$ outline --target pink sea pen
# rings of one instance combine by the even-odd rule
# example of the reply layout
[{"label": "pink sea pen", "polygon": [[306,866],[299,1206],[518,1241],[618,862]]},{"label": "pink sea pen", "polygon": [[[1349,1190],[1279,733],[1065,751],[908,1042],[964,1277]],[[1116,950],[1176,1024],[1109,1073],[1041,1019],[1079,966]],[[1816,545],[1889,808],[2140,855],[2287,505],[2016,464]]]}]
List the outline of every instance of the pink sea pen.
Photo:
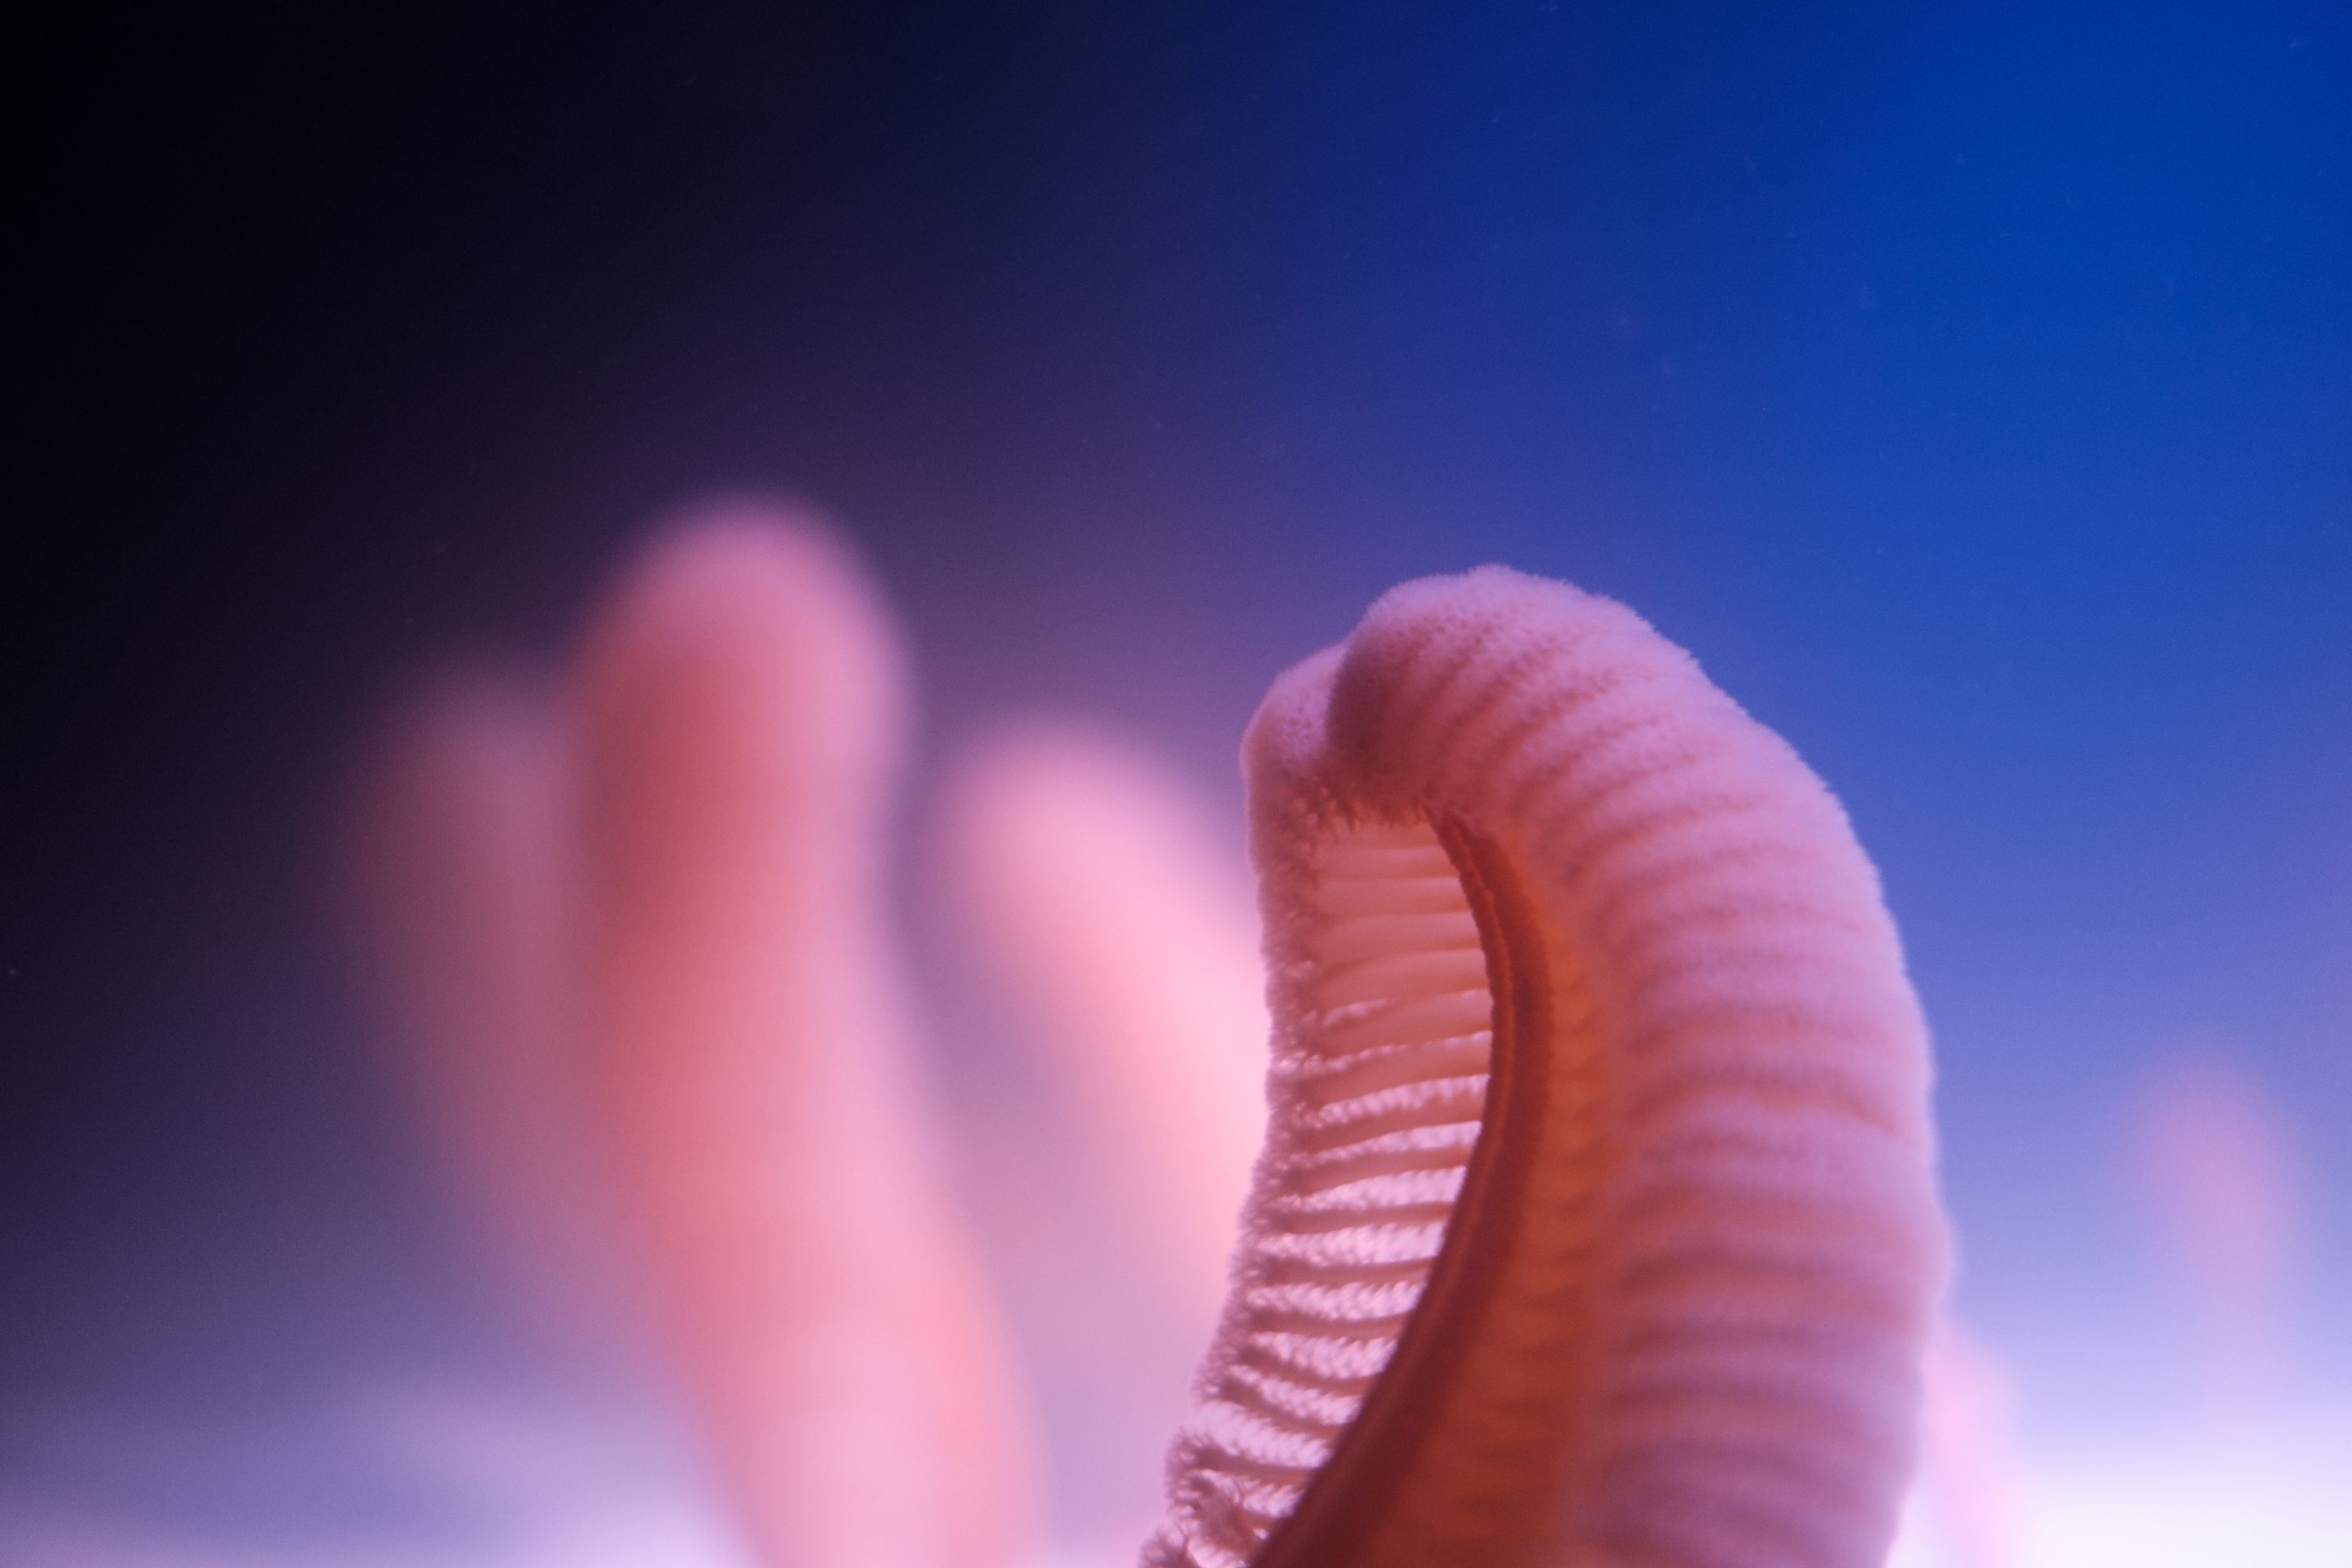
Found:
[{"label": "pink sea pen", "polygon": [[2209,1410],[2224,1420],[2241,1419],[2275,1392],[2284,1355],[2292,1269],[2299,1260],[2302,1183],[2292,1131],[2273,1094],[2252,1073],[2225,1057],[2176,1059],[2149,1075],[2135,1110],[2139,1173],[2160,1241],[2194,1317]]},{"label": "pink sea pen", "polygon": [[412,699],[374,752],[352,817],[347,881],[373,982],[394,1020],[397,1071],[436,1173],[478,1224],[481,1241],[540,1321],[562,1327],[577,1349],[608,1356],[627,1343],[635,1326],[593,1151],[577,1033],[575,852],[571,753],[551,693],[519,677],[444,678]]},{"label": "pink sea pen", "polygon": [[2019,1470],[2012,1422],[2013,1380],[2000,1358],[1961,1323],[1947,1315],[1931,1341],[1926,1363],[1924,1410],[1926,1490],[1953,1568],[2024,1568]]},{"label": "pink sea pen", "polygon": [[1049,1078],[1066,1086],[1078,1125],[1097,1132],[1083,1152],[1148,1240],[1160,1289],[1185,1304],[1202,1333],[1214,1320],[1251,1165],[1263,1137],[1265,1016],[1257,918],[1237,853],[1230,868],[1217,853],[1202,810],[1181,784],[1138,752],[1071,726],[1034,722],[997,732],[957,767],[943,816],[951,879],[971,946],[1016,1004],[1049,1060]]},{"label": "pink sea pen", "polygon": [[982,1568],[1025,1554],[1034,1486],[1014,1379],[974,1261],[951,1218],[919,1098],[884,900],[885,830],[906,724],[900,647],[862,573],[828,534],[799,520],[740,510],[704,517],[656,546],[596,626],[583,690],[587,1024],[598,1092],[693,1391],[766,1561],[864,1568]]},{"label": "pink sea pen", "polygon": [[1171,1454],[1171,1512],[1143,1553],[1147,1563],[1292,1565],[1611,1563],[1734,1568],[1873,1568],[1884,1558],[1911,1460],[1922,1345],[1947,1268],[1947,1238],[1932,1181],[1926,1036],[1874,874],[1834,800],[1792,753],[1626,609],[1562,585],[1494,569],[1406,584],[1379,601],[1351,637],[1277,680],[1244,748],[1275,1014],[1269,1121],[1225,1314],[1198,1380],[1202,1404]]}]

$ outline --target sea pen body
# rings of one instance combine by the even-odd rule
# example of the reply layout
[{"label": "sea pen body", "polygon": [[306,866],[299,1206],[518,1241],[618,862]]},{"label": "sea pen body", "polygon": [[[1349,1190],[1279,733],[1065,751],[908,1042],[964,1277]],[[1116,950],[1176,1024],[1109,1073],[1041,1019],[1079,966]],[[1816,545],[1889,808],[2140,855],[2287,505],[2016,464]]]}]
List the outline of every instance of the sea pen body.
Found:
[{"label": "sea pen body", "polygon": [[885,829],[905,727],[898,647],[887,618],[848,554],[819,528],[791,517],[740,510],[704,519],[657,545],[600,621],[583,683],[587,1018],[599,1100],[685,1375],[762,1561],[811,1568],[992,1568],[1024,1555],[1031,1480],[1009,1358],[976,1265],[950,1213],[916,1081],[886,902]]},{"label": "sea pen body", "polygon": [[559,1327],[568,1348],[593,1358],[626,1354],[638,1299],[616,1252],[591,1143],[577,1050],[574,866],[570,752],[546,690],[518,675],[446,676],[412,692],[369,755],[362,789],[348,808],[344,888],[373,990],[391,1016],[396,1070],[435,1173],[476,1225],[486,1260],[541,1322]]},{"label": "sea pen body", "polygon": [[1883,1555],[1910,1461],[1919,1350],[1945,1271],[1946,1238],[1932,1184],[1926,1037],[1873,871],[1834,801],[1794,755],[1628,610],[1562,585],[1492,570],[1407,584],[1378,603],[1349,642],[1286,675],[1263,706],[1245,748],[1275,1014],[1269,1122],[1226,1313],[1201,1377],[1202,1407],[1171,1455],[1171,1510],[1145,1560],[1203,1564],[1612,1563],[1864,1568]]},{"label": "sea pen body", "polygon": [[959,906],[973,946],[1017,1003],[1097,1142],[1087,1149],[1101,1180],[1134,1215],[1160,1274],[1158,1288],[1191,1320],[1186,1354],[1215,1315],[1251,1162],[1264,1137],[1261,1076],[1266,1025],[1257,926],[1245,878],[1218,853],[1196,803],[1145,754],[1076,728],[1033,723],[1002,731],[963,762],[944,818]]}]

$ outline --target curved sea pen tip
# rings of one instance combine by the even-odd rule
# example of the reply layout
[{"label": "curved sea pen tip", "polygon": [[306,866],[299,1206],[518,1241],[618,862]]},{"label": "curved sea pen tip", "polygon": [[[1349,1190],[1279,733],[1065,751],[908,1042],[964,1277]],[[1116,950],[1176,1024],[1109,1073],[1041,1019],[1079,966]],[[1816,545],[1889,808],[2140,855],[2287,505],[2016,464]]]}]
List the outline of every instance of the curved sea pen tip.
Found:
[{"label": "curved sea pen tip", "polygon": [[1945,1271],[1945,1236],[1932,1185],[1925,1034],[1872,873],[1834,800],[1791,753],[1622,605],[1556,584],[1495,568],[1405,584],[1377,603],[1351,638],[1277,680],[1246,745],[1275,1010],[1270,1121],[1227,1312],[1201,1377],[1202,1409],[1171,1456],[1171,1510],[1146,1560],[1223,1564],[1615,1562],[1859,1568],[1885,1552],[1908,1459],[1920,1344]]}]

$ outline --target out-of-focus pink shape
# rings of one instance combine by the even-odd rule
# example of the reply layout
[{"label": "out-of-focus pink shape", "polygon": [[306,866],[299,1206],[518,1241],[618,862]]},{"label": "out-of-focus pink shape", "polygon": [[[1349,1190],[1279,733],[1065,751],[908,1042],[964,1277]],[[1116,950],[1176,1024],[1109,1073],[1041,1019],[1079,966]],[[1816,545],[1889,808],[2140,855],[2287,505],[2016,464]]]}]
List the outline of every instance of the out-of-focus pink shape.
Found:
[{"label": "out-of-focus pink shape", "polygon": [[587,1021],[602,1104],[695,1394],[765,1558],[791,1568],[978,1568],[1013,1562],[1027,1551],[1034,1479],[1015,1381],[976,1263],[950,1218],[908,1047],[906,983],[895,965],[885,905],[885,830],[904,740],[906,698],[900,646],[864,575],[831,535],[803,519],[740,506],[701,515],[656,545],[598,620],[583,689]]},{"label": "out-of-focus pink shape", "polygon": [[2225,1057],[2210,1055],[2175,1060],[2152,1072],[2137,1100],[2135,1127],[2137,1172],[2163,1247],[2195,1316],[2210,1413],[2224,1421],[2239,1420],[2275,1394],[2284,1359],[2290,1279],[2299,1254],[2302,1190],[2293,1133],[2275,1099],[2250,1070]]},{"label": "out-of-focus pink shape", "polygon": [[1067,725],[1033,724],[1003,731],[968,755],[952,777],[943,815],[953,901],[977,955],[1027,1016],[1054,1078],[1071,1091],[1085,1154],[1129,1210],[1169,1293],[1187,1302],[1199,1333],[1213,1323],[1264,1122],[1266,1018],[1255,910],[1238,851],[1221,857],[1197,802],[1180,782],[1139,752]]},{"label": "out-of-focus pink shape", "polygon": [[1061,1545],[1090,1561],[1120,1557],[1160,1511],[1158,1476],[1167,1432],[1184,1414],[1191,1374],[1221,1300],[1249,1167],[1262,1132],[1266,1022],[1255,909],[1239,844],[1222,839],[1196,786],[1144,748],[1070,721],[1030,720],[999,727],[957,754],[943,784],[937,837],[946,927],[1017,1047],[1012,1060],[971,1058],[958,1118],[971,1145],[981,1208],[1037,1377],[1050,1393]]},{"label": "out-of-focus pink shape", "polygon": [[609,1356],[636,1330],[591,1144],[577,1033],[573,805],[569,752],[548,695],[519,676],[448,678],[425,688],[402,710],[374,754],[349,826],[348,888],[362,921],[362,950],[394,1021],[398,1076],[405,1082],[436,1171],[470,1217],[509,1284],[520,1288],[541,1320],[567,1328],[581,1349]]},{"label": "out-of-focus pink shape", "polygon": [[2027,1559],[2022,1542],[2013,1416],[2014,1390],[2011,1375],[2000,1358],[1963,1325],[1947,1314],[1930,1342],[1925,1365],[1923,1409],[1925,1482],[1949,1568],[2024,1568]]}]

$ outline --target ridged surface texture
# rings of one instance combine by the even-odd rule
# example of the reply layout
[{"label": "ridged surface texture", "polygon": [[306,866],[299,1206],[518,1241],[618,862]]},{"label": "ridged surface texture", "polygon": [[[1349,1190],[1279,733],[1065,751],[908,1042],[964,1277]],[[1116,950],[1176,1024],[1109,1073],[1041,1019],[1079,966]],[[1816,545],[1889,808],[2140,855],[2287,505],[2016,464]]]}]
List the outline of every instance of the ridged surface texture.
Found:
[{"label": "ridged surface texture", "polygon": [[1922,1342],[1947,1271],[1947,1235],[1933,1185],[1927,1037],[1875,879],[1836,802],[1794,755],[1629,610],[1571,588],[1496,569],[1403,585],[1377,603],[1353,636],[1277,681],[1245,746],[1274,1015],[1268,1123],[1225,1311],[1170,1460],[1171,1510],[1142,1552],[1146,1565],[1563,1564],[1644,1568],[1877,1568],[1911,1464]]}]

